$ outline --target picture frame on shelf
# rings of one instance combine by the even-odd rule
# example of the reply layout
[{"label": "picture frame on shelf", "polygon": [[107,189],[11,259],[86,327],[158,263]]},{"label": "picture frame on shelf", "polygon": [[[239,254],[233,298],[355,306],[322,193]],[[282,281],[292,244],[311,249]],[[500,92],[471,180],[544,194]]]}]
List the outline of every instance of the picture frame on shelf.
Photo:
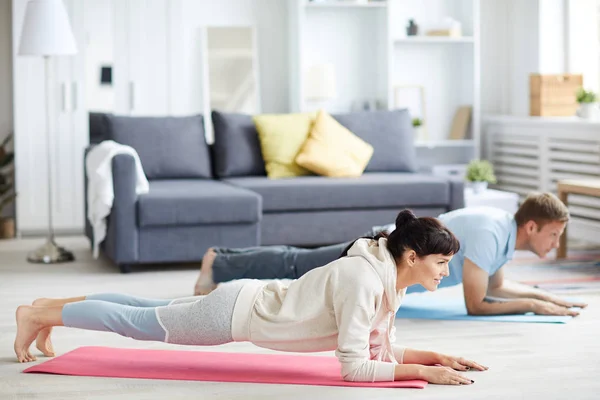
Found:
[{"label": "picture frame on shelf", "polygon": [[449,136],[449,140],[463,140],[467,139],[471,135],[469,134],[470,130],[472,121],[472,114],[473,110],[471,105],[464,105],[457,108],[453,119],[451,128]]},{"label": "picture frame on shelf", "polygon": [[415,141],[419,142],[423,142],[428,140],[426,109],[425,90],[423,86],[417,85],[395,85],[393,89],[394,97],[394,101],[393,105],[394,109],[407,109],[411,117],[411,121],[419,120],[419,124],[413,124],[415,131]]}]

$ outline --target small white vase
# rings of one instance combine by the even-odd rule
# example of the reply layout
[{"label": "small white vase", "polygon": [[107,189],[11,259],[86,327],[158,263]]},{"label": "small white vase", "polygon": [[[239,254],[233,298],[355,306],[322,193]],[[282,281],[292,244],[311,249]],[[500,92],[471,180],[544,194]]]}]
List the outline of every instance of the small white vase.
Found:
[{"label": "small white vase", "polygon": [[424,127],[425,126],[420,126],[416,127],[413,127],[415,138],[416,141],[418,142],[422,142],[427,141],[427,133]]},{"label": "small white vase", "polygon": [[583,119],[597,119],[600,113],[600,110],[598,106],[598,103],[580,103],[580,105],[577,111],[576,112],[577,116]]},{"label": "small white vase", "polygon": [[470,186],[475,194],[478,194],[483,192],[487,189],[488,185],[488,182],[470,182]]}]

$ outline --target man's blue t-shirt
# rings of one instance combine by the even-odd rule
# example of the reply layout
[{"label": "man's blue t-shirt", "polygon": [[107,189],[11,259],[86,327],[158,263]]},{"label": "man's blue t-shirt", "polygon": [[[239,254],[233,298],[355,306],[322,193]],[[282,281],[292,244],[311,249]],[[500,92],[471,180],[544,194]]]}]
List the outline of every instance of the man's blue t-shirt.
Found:
[{"label": "man's blue t-shirt", "polygon": [[[503,210],[490,207],[471,207],[455,210],[441,215],[437,218],[448,227],[460,241],[460,250],[453,257],[449,264],[450,275],[444,278],[438,287],[440,288],[462,284],[462,276],[464,259],[468,258],[490,276],[494,274],[508,261],[512,259],[515,249],[517,227],[513,215]],[[421,285],[415,285],[408,288],[407,293],[426,291]]]}]

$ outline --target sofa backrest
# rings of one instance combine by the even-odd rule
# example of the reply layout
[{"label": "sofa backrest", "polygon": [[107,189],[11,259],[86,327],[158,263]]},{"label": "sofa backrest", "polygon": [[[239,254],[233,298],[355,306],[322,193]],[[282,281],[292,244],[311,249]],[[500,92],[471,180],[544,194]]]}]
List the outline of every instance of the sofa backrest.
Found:
[{"label": "sofa backrest", "polygon": [[206,140],[203,119],[202,115],[179,117],[140,117],[120,116],[105,114],[104,116],[107,133],[106,137],[119,143],[131,146],[137,151],[145,173],[148,179],[206,178],[212,178],[210,154]]},{"label": "sofa backrest", "polygon": [[414,132],[409,112],[405,109],[400,110],[352,112],[352,113],[332,115],[337,121],[358,136],[373,146],[374,150],[372,157],[364,172],[416,172],[418,168],[414,140]]},{"label": "sofa backrest", "polygon": [[[406,109],[389,111],[354,112],[345,114],[334,114],[333,117],[352,132],[373,146],[374,153],[364,172],[414,172],[418,170],[414,140],[414,133],[410,116]],[[215,141],[213,147],[214,167],[215,175],[220,178],[243,176],[265,176],[266,174],[257,131],[251,115],[226,113],[213,110],[212,115]]]},{"label": "sofa backrest", "polygon": [[212,118],[214,133],[213,155],[214,159],[214,169],[216,177],[223,178],[241,176],[266,176],[265,167],[257,131],[251,115],[219,112],[220,111],[212,111]]},{"label": "sofa backrest", "polygon": [[105,140],[109,139],[108,135],[108,131],[106,115],[105,113],[89,112],[89,144],[97,144]]}]

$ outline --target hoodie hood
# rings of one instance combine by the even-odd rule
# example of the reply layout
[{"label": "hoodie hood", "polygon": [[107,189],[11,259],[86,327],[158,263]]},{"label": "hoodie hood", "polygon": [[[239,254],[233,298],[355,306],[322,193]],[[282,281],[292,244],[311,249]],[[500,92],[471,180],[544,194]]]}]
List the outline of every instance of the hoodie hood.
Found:
[{"label": "hoodie hood", "polygon": [[358,256],[367,260],[378,274],[383,284],[386,299],[388,307],[388,311],[395,313],[399,309],[404,292],[399,295],[396,291],[396,284],[397,274],[396,263],[391,254],[387,248],[387,238],[381,238],[377,241],[370,239],[363,238],[357,240],[348,252],[348,256]]},{"label": "hoodie hood", "polygon": [[386,318],[383,322],[386,326],[386,331],[385,338],[378,352],[375,357],[379,360],[388,360],[394,363],[398,362],[395,358],[393,350],[392,343],[395,339],[394,330],[395,314],[400,306],[406,290],[406,288],[399,293],[396,292],[397,269],[396,263],[391,254],[387,248],[387,238],[381,238],[377,240],[364,239],[358,239],[348,252],[348,256],[357,256],[362,257],[367,260],[379,276],[384,286],[384,302],[383,306],[387,308]]}]

